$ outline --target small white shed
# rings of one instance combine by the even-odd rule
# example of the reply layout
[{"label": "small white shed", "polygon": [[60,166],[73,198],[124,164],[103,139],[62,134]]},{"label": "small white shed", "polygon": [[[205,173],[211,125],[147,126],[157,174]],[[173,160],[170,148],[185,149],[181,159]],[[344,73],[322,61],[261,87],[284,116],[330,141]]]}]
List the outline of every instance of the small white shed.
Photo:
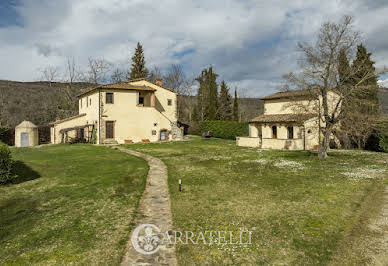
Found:
[{"label": "small white shed", "polygon": [[36,125],[29,121],[24,121],[15,127],[15,146],[18,147],[26,147],[35,146],[39,144],[38,129]]}]

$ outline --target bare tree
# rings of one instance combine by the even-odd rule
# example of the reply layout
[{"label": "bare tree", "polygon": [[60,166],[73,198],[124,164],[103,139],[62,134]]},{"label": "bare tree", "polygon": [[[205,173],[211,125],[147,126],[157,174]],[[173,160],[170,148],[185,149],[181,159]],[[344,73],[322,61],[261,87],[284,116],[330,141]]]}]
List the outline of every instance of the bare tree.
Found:
[{"label": "bare tree", "polygon": [[83,75],[79,68],[76,64],[74,57],[68,57],[66,63],[64,81],[68,83],[71,88],[73,84],[73,83],[82,80]]},{"label": "bare tree", "polygon": [[90,57],[88,59],[88,65],[87,78],[90,83],[98,84],[105,83],[107,80],[107,72],[108,74],[110,68],[110,64],[104,59],[94,59]]},{"label": "bare tree", "polygon": [[[326,158],[329,145],[330,137],[343,120],[346,118],[348,113],[353,111],[349,102],[354,94],[359,94],[368,89],[367,85],[362,87],[361,83],[377,73],[364,73],[359,82],[354,84],[345,83],[346,78],[339,79],[339,57],[341,50],[346,52],[349,58],[354,57],[354,53],[356,46],[360,39],[360,34],[352,28],[352,16],[344,16],[339,23],[335,23],[327,22],[322,25],[315,44],[299,43],[298,48],[303,53],[303,57],[300,62],[301,72],[297,74],[291,73],[285,75],[286,80],[295,87],[306,90],[311,94],[311,98],[317,103],[317,109],[319,120],[320,138],[320,145],[318,154],[319,158]],[[355,75],[356,70],[350,67],[345,74],[349,78]],[[332,98],[328,96],[330,91],[335,92],[338,97]]]},{"label": "bare tree", "polygon": [[161,78],[162,76],[160,68],[156,66],[154,66],[149,75],[148,80],[151,82],[155,83],[157,78]]},{"label": "bare tree", "polygon": [[126,80],[126,71],[125,71],[118,67],[116,67],[113,72],[111,76],[111,78],[110,78],[112,83],[118,83],[122,82]]},{"label": "bare tree", "polygon": [[58,80],[59,78],[60,73],[59,71],[59,67],[50,65],[49,65],[42,69],[40,69],[41,76],[41,80],[46,81],[48,81],[51,87],[51,83]]},{"label": "bare tree", "polygon": [[[164,77],[164,83],[166,87],[170,88],[178,94],[177,109],[177,116],[179,120],[191,120],[191,110],[192,110],[191,106],[192,102],[189,97],[183,97],[186,96],[191,96],[192,88],[194,84],[194,79],[186,76],[181,65],[172,64],[168,70],[166,75]],[[186,115],[188,118],[184,118],[184,111],[189,111],[190,113]]]}]

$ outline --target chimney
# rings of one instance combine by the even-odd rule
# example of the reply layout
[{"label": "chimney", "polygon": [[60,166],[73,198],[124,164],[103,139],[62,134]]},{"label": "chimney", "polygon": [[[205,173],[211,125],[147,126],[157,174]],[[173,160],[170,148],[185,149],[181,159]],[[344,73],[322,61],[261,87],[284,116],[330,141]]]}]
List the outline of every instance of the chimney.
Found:
[{"label": "chimney", "polygon": [[159,78],[156,78],[155,84],[158,86],[162,86],[163,84],[163,79],[161,77],[157,77]]}]

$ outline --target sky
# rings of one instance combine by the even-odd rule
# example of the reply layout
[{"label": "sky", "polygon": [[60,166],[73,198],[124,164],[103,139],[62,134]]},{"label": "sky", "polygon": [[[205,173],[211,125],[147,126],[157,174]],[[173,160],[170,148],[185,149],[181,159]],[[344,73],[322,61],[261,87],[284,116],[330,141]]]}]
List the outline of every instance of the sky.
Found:
[{"label": "sky", "polygon": [[[218,81],[225,80],[233,90],[236,86],[241,96],[254,97],[267,95],[277,90],[282,83],[282,74],[298,70],[297,62],[301,55],[296,48],[297,41],[313,42],[322,23],[329,21],[337,22],[344,15],[352,15],[355,19],[354,28],[362,33],[362,41],[373,55],[377,68],[388,66],[388,0],[342,0],[309,1],[301,0],[275,0],[269,1],[233,0],[162,0],[156,1],[140,0],[0,0],[0,79],[20,81],[35,81],[40,79],[41,75],[39,70],[49,65],[59,67],[63,73],[66,59],[73,56],[80,68],[84,68],[89,57],[103,58],[118,67],[128,67],[138,41],[144,46],[147,67],[151,69],[155,66],[165,71],[171,64],[181,64],[189,77],[197,77],[203,68],[212,66],[219,75]],[[382,85],[388,86],[388,75],[380,77]]]}]

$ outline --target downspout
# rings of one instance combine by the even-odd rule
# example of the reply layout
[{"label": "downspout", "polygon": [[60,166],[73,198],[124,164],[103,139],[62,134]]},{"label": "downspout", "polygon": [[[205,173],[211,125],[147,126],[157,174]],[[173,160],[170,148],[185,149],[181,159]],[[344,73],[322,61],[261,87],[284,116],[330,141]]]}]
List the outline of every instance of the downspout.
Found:
[{"label": "downspout", "polygon": [[321,111],[320,100],[318,96],[318,106],[319,110],[318,119],[318,125],[319,129],[318,134],[318,146],[320,146],[321,132]]},{"label": "downspout", "polygon": [[304,125],[303,126],[303,134],[304,148],[304,152],[306,149],[306,129]]},{"label": "downspout", "polygon": [[98,118],[98,144],[101,144],[101,89],[99,89],[99,103]]}]

